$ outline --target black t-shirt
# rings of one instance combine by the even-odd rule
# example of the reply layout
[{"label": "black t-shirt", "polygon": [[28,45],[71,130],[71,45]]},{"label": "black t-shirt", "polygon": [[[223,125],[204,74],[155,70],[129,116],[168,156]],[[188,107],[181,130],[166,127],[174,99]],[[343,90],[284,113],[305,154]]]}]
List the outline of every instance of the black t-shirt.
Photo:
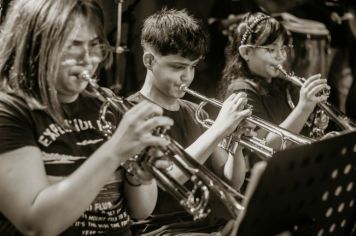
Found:
[{"label": "black t-shirt", "polygon": [[[196,104],[183,99],[179,99],[179,110],[175,111],[163,110],[163,115],[173,119],[174,125],[168,130],[167,134],[179,143],[182,147],[186,148],[196,140],[205,130],[195,119],[195,110],[198,106]],[[184,211],[183,207],[180,206],[177,200],[172,197],[171,195],[164,191],[159,189],[157,203],[152,215],[156,215],[170,213],[177,211]],[[141,93],[137,92],[129,97],[128,100],[134,103],[138,103],[144,100],[150,100],[142,95]],[[206,116],[206,113],[202,113],[202,117]]]},{"label": "black t-shirt", "polygon": [[[243,91],[247,94],[248,104],[253,106],[253,115],[277,125],[281,124],[289,115],[292,111],[294,106],[297,104],[299,96],[299,90],[295,87],[290,86],[280,79],[274,78],[270,84],[258,78],[239,78],[230,82],[227,91],[226,96],[229,96],[230,94]],[[310,124],[314,117],[312,113],[303,129],[302,128],[301,134],[309,136],[312,128]],[[261,134],[267,134],[267,131],[261,131]]]},{"label": "black t-shirt", "polygon": [[[50,183],[56,183],[72,173],[98,148],[107,140],[102,133],[102,127],[99,121],[99,112],[102,102],[88,95],[80,95],[76,101],[68,104],[63,104],[63,109],[65,122],[68,126],[64,128],[59,125],[43,110],[34,110],[30,109],[26,102],[18,96],[0,93],[0,154],[26,146],[34,146],[39,148],[42,154],[44,166]],[[63,235],[97,235],[101,233],[105,233],[116,232],[117,234],[127,232],[129,227],[130,218],[124,206],[124,201],[122,193],[123,173],[123,169],[118,169],[99,193],[93,202],[83,214]],[[117,125],[119,121],[117,114],[109,113],[107,118],[113,125]],[[3,225],[7,225],[10,223],[4,217],[0,217],[0,231]]]},{"label": "black t-shirt", "polygon": [[285,118],[289,115],[292,110],[288,103],[286,95],[286,87],[284,87],[275,80],[272,81],[272,84],[262,84],[257,80],[253,80],[245,78],[238,78],[240,79],[233,80],[228,87],[227,92],[227,96],[235,92],[246,92],[248,100],[248,104],[253,106],[253,114],[263,119],[278,125],[283,122]]}]

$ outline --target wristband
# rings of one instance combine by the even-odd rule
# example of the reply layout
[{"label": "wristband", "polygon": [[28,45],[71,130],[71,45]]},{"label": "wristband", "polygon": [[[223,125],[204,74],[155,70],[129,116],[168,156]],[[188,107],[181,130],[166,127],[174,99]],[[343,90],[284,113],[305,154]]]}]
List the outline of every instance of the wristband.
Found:
[{"label": "wristband", "polygon": [[135,176],[131,174],[126,171],[125,170],[125,175],[126,183],[131,186],[134,187],[142,186],[141,185],[141,183],[134,183],[130,181],[128,175],[132,177],[133,177]]}]

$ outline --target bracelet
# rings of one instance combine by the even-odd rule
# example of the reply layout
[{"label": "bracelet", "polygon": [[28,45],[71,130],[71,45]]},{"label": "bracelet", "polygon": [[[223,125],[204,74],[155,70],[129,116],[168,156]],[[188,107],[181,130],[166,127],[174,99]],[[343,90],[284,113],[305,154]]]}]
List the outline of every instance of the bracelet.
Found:
[{"label": "bracelet", "polygon": [[129,173],[130,172],[125,171],[125,179],[127,184],[133,187],[136,187],[141,186],[141,183],[134,183],[129,180],[128,175],[132,177],[133,177],[135,176]]}]

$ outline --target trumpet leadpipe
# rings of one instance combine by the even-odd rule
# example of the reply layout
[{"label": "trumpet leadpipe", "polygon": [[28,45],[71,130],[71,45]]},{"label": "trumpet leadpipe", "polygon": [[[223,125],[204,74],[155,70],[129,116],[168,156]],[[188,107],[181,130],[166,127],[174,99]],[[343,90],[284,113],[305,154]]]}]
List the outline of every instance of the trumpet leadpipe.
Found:
[{"label": "trumpet leadpipe", "polygon": [[[309,144],[313,142],[314,140],[304,136],[296,134],[265,120],[253,115],[245,118],[246,121],[256,126],[278,135],[282,138],[282,147],[284,148],[286,140],[300,145]],[[256,140],[252,140],[252,137],[246,137],[242,136],[238,142],[248,148],[253,150],[251,151],[256,151],[265,156],[268,157],[272,156],[274,152],[272,148],[267,147],[260,143],[256,144]],[[195,91],[190,89],[183,83],[180,88],[183,91],[202,100],[203,102],[207,102],[221,109],[224,103],[216,99],[209,98]]]},{"label": "trumpet leadpipe", "polygon": [[246,120],[257,126],[262,128],[266,130],[277,134],[281,136],[285,140],[287,140],[300,145],[311,144],[314,140],[304,136],[290,132],[290,131],[279,126],[262,119],[256,116],[252,115],[251,116],[246,118]]},{"label": "trumpet leadpipe", "polygon": [[[323,111],[343,130],[355,130],[356,126],[356,123],[345,114],[336,107],[327,101],[324,101],[317,104],[317,106]],[[276,67],[282,74],[286,80],[299,87],[303,86],[305,79],[301,77],[299,77],[292,75],[285,70],[282,65],[278,64]],[[330,93],[330,89],[325,89],[322,91],[322,95],[326,95],[327,97]]]},{"label": "trumpet leadpipe", "polygon": [[284,77],[284,79],[299,87],[302,87],[305,81],[305,78],[301,77],[298,77],[290,74],[285,70],[281,64],[280,64],[275,67],[281,72]]}]

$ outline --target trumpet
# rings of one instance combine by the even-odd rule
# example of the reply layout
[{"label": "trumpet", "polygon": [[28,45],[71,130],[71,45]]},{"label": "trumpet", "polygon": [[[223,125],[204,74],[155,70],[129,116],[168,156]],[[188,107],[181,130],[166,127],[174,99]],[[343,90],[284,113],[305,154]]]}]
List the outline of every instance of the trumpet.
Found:
[{"label": "trumpet", "polygon": [[[227,208],[234,219],[244,208],[240,203],[245,197],[231,187],[225,182],[212,173],[209,169],[199,163],[188,154],[180,144],[166,134],[165,128],[158,128],[152,133],[170,141],[167,147],[149,147],[142,153],[121,164],[129,173],[132,172],[132,162],[136,162],[140,165],[144,165],[147,169],[154,177],[160,186],[174,197],[187,212],[192,215],[194,220],[205,218],[209,213],[208,203],[211,193],[215,194]],[[112,109],[122,115],[134,105],[123,98],[117,96],[98,86],[97,82],[85,71],[79,76],[84,80],[88,81],[88,85],[92,91],[103,103],[100,110],[99,120],[103,129],[103,134],[109,139],[116,128],[109,122],[105,119],[108,108]],[[154,166],[155,153],[150,150],[158,150],[163,156],[174,163],[188,178],[193,185],[193,189],[189,190],[185,186],[181,184],[170,175],[168,170],[161,170]]]},{"label": "trumpet", "polygon": [[[275,125],[258,117],[252,115],[244,119],[248,122],[256,126],[268,131],[276,134],[281,137],[282,142],[281,145],[281,149],[285,149],[288,141],[299,145],[303,145],[312,143],[313,139],[300,135],[295,134],[285,129]],[[233,134],[224,139],[221,146],[228,151],[231,152],[231,146],[233,146],[237,143],[248,149],[261,155],[265,158],[271,158],[276,151],[273,148],[266,146],[265,142],[259,138],[246,136],[242,135],[237,137]],[[183,91],[189,94],[202,100],[202,101],[198,106],[195,115],[197,121],[205,127],[209,128],[214,122],[210,119],[201,120],[199,115],[203,107],[208,103],[219,108],[222,108],[223,103],[218,100],[213,98],[209,98],[197,92],[190,89],[183,83],[180,88]]]},{"label": "trumpet", "polygon": [[[341,111],[337,108],[325,100],[324,102],[318,103],[317,106],[332,120],[338,125],[340,129],[347,131],[351,131],[356,129],[356,125],[355,121],[354,121],[348,117]],[[286,71],[283,67],[282,65],[277,65],[276,67],[282,74],[286,80],[290,82],[294,85],[300,87],[304,84],[305,80],[305,78],[299,77],[287,72]],[[329,92],[324,90],[323,89],[322,94],[327,95],[329,95]]]}]

